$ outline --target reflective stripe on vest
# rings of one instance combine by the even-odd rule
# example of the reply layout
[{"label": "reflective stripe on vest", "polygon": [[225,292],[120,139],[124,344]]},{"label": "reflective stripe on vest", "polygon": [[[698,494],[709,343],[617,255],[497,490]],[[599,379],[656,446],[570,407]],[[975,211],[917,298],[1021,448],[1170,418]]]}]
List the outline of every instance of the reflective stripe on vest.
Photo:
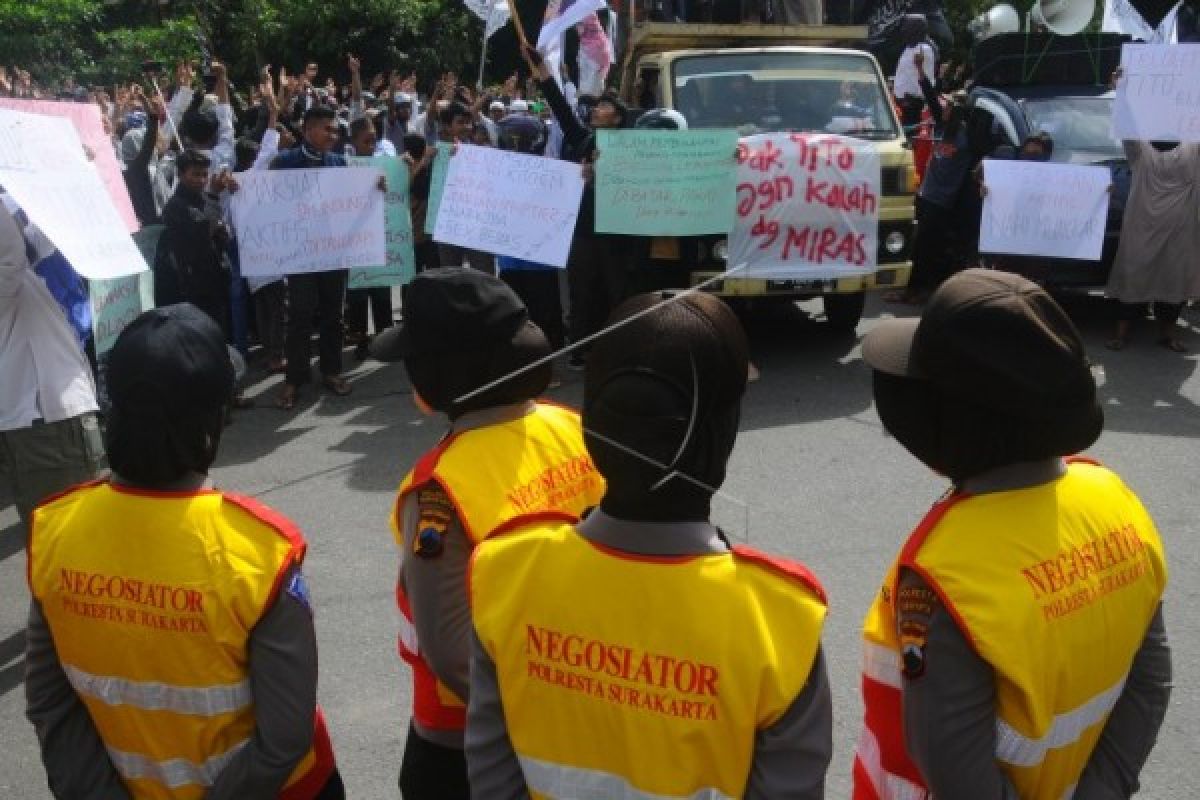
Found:
[{"label": "reflective stripe on vest", "polygon": [[611,800],[616,797],[625,800],[734,800],[714,787],[702,789],[685,796],[657,794],[640,791],[621,776],[613,773],[575,767],[532,758],[520,755],[519,759],[527,786],[532,792],[551,798],[569,798],[573,800]]},{"label": "reflective stripe on vest", "polygon": [[211,786],[225,767],[250,740],[246,739],[239,742],[225,752],[209,758],[201,764],[179,758],[162,761],[155,761],[141,754],[108,748],[108,754],[114,766],[125,780],[152,780],[174,789],[190,785]]},{"label": "reflective stripe on vest", "polygon": [[1121,695],[1127,679],[1127,675],[1110,688],[1095,695],[1083,704],[1069,711],[1056,715],[1048,731],[1041,738],[1035,739],[1023,736],[1002,719],[997,719],[997,730],[996,759],[1020,767],[1034,767],[1041,763],[1049,750],[1065,747],[1076,743],[1087,730],[1105,720]]},{"label": "reflective stripe on vest", "polygon": [[862,641],[862,667],[863,675],[881,684],[897,689],[901,689],[903,684],[899,653],[886,647],[870,641]]},{"label": "reflective stripe on vest", "polygon": [[884,800],[925,800],[928,795],[925,788],[887,771],[882,764],[879,744],[873,732],[864,725],[857,748],[855,762],[869,780],[875,797]]},{"label": "reflective stripe on vest", "polygon": [[64,662],[63,668],[69,681],[78,693],[98,700],[110,706],[127,705],[148,711],[170,711],[175,713],[211,717],[238,711],[251,705],[253,698],[249,679],[230,685],[203,687],[184,687],[155,682],[132,681],[113,676],[94,675]]}]

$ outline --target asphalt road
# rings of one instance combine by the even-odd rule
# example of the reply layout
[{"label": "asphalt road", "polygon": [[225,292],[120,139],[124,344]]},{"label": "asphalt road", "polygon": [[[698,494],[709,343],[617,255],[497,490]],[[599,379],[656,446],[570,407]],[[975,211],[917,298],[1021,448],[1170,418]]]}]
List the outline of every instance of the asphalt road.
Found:
[{"label": "asphalt road", "polygon": [[[352,798],[393,798],[409,707],[408,674],[396,657],[393,588],[398,554],[386,523],[395,487],[410,463],[439,437],[442,425],[415,410],[402,368],[368,363],[353,370],[354,395],[339,399],[308,390],[295,414],[264,407],[241,413],[226,433],[214,478],[220,487],[256,496],[299,522],[311,544],[306,569],[315,599],[322,662],[320,691],[349,793]],[[828,776],[828,797],[848,798],[851,753],[859,728],[857,627],[899,543],[945,486],[883,433],[872,406],[869,377],[854,338],[831,336],[819,323],[799,314],[754,315],[747,321],[762,378],[746,394],[740,438],[715,516],[733,537],[806,562],[823,579],[833,602],[824,640],[835,694],[835,758]],[[1172,574],[1165,604],[1177,676],[1172,707],[1143,778],[1143,798],[1194,798],[1200,786],[1200,616],[1196,615],[1200,554],[1195,542],[1200,482],[1200,386],[1196,356],[1180,356],[1155,346],[1148,322],[1128,349],[1115,354],[1101,347],[1109,331],[1100,302],[1086,299],[1070,303],[1101,377],[1108,429],[1091,452],[1121,473],[1149,506],[1166,543]],[[28,598],[22,542],[11,503],[0,497],[0,720],[0,798],[49,798],[32,729],[23,718],[23,623]],[[1200,352],[1200,308],[1185,312],[1185,343]],[[564,372],[565,385],[552,394],[570,404],[580,399],[580,377]],[[910,311],[870,302],[860,335],[880,317]],[[263,380],[250,388],[266,402],[273,396],[275,380]]]}]

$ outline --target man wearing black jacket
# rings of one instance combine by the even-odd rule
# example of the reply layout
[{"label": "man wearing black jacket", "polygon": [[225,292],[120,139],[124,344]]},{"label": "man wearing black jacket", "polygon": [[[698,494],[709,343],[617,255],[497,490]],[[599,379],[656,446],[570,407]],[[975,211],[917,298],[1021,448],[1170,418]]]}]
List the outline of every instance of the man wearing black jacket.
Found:
[{"label": "man wearing black jacket", "polygon": [[[567,267],[570,299],[569,325],[571,341],[577,342],[601,329],[613,309],[624,300],[628,291],[628,274],[634,260],[636,237],[595,233],[595,194],[589,169],[597,156],[594,130],[624,127],[628,112],[617,96],[605,94],[593,106],[587,125],[582,123],[571,108],[540,54],[532,46],[525,45],[523,54],[562,132],[562,159],[585,165],[585,186]],[[580,369],[584,364],[582,352],[574,351],[570,363],[571,368]]]}]

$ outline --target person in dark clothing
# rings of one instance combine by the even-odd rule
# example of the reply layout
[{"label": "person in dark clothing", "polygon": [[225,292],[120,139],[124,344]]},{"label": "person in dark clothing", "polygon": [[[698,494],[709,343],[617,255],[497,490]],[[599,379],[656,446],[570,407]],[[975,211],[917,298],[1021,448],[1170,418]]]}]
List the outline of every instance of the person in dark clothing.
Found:
[{"label": "person in dark clothing", "polygon": [[[616,96],[607,94],[599,98],[592,108],[587,125],[583,124],[570,107],[539,53],[528,45],[523,48],[523,54],[562,132],[563,137],[562,158],[585,165],[585,186],[567,266],[570,304],[569,317],[570,338],[576,344],[601,329],[614,308],[626,298],[629,288],[629,271],[637,256],[637,237],[595,233],[595,192],[590,177],[590,167],[597,155],[594,130],[624,128],[629,112]],[[572,369],[583,369],[584,354],[577,350],[572,353],[570,364]]]},{"label": "person in dark clothing", "polygon": [[983,114],[974,114],[964,93],[957,93],[945,104],[923,73],[919,82],[927,103],[933,114],[935,138],[932,154],[916,200],[917,235],[914,245],[914,266],[907,288],[901,293],[890,293],[885,298],[891,302],[919,303],[954,271],[960,246],[958,239],[962,228],[960,215],[956,212],[963,189],[975,192],[974,182],[968,180],[972,169],[990,149],[987,137],[981,134]]},{"label": "person in dark clothing", "polygon": [[159,223],[159,215],[154,199],[153,181],[151,174],[151,163],[155,155],[160,119],[164,112],[161,101],[156,98],[150,100],[150,111],[147,117],[145,128],[141,130],[141,144],[132,160],[127,161],[123,176],[137,220],[144,226]]},{"label": "person in dark clothing", "polygon": [[[289,313],[286,340],[287,364],[284,386],[276,404],[279,408],[287,410],[294,408],[299,388],[311,379],[311,339],[314,315],[319,313],[319,363],[323,386],[338,396],[349,395],[352,386],[342,377],[343,307],[347,278],[347,269],[289,275],[288,279]],[[331,152],[338,135],[335,111],[326,107],[315,106],[305,112],[302,124],[303,140],[300,146],[280,153],[271,163],[270,169],[286,169],[344,167],[347,163],[342,155]]]},{"label": "person in dark clothing", "polygon": [[217,194],[208,191],[210,159],[196,150],[186,150],[176,160],[179,182],[175,192],[164,208],[163,221],[165,228],[154,264],[155,302],[158,307],[189,301],[211,317],[228,337],[230,329],[229,310],[229,265],[225,252],[230,236],[224,224]]},{"label": "person in dark clothing", "polygon": [[416,272],[437,268],[439,264],[437,246],[430,235],[425,232],[426,218],[432,175],[431,165],[436,152],[435,148],[428,145],[422,134],[408,134],[403,137],[403,150],[414,162],[409,191],[413,233]]}]

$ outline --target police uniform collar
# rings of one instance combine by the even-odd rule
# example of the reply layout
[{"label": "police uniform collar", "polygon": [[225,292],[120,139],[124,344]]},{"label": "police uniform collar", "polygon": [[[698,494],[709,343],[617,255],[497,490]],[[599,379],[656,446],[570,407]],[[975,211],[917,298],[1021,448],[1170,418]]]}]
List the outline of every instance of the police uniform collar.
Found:
[{"label": "police uniform collar", "polygon": [[1050,458],[1042,460],[1023,462],[1001,466],[967,479],[963,482],[962,489],[969,494],[974,495],[1029,488],[1051,482],[1066,474],[1066,466],[1061,458]]},{"label": "police uniform collar", "polygon": [[580,534],[589,541],[614,549],[638,555],[657,556],[702,555],[728,552],[729,548],[714,525],[709,522],[648,522],[622,519],[609,515],[597,507],[576,527]]},{"label": "police uniform collar", "polygon": [[536,403],[532,399],[519,402],[470,411],[464,413],[451,422],[450,433],[459,433],[515,420],[533,413],[536,408]]}]

